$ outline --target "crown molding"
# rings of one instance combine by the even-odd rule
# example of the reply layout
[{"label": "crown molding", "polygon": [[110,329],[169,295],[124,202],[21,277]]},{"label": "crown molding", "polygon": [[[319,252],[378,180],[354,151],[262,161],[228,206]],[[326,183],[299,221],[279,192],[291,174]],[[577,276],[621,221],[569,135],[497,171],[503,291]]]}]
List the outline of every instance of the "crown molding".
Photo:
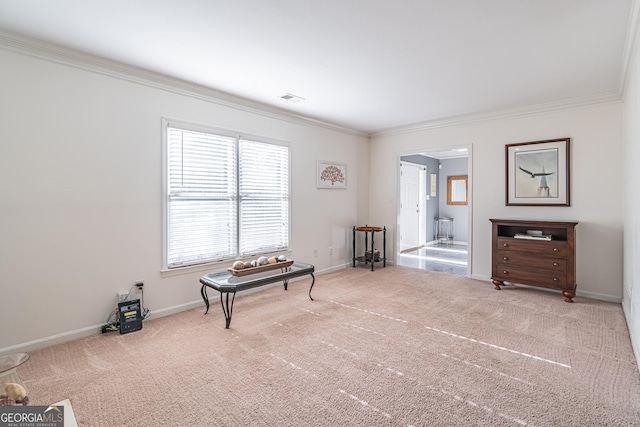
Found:
[{"label": "crown molding", "polygon": [[361,137],[369,137],[368,133],[344,127],[324,121],[301,115],[214,89],[122,63],[43,41],[0,30],[0,48],[22,54],[80,69],[170,92],[258,115],[302,125],[324,128]]},{"label": "crown molding", "polygon": [[640,39],[640,0],[632,0],[630,16],[627,31],[626,43],[624,49],[620,80],[620,86],[617,93],[613,93],[542,104],[493,112],[489,112],[451,117],[375,131],[370,134],[370,139],[419,132],[439,128],[475,124],[487,121],[492,121],[546,113],[554,111],[584,107],[600,104],[618,103],[624,101],[630,73],[633,66],[634,54],[637,50],[636,45]]},{"label": "crown molding", "polygon": [[633,51],[637,38],[640,10],[640,0],[633,0],[628,39],[625,50],[620,92],[536,105],[492,112],[488,112],[450,117],[370,132],[361,131],[301,115],[214,89],[147,70],[43,41],[0,30],[0,48],[22,54],[127,81],[170,92],[254,114],[301,125],[319,127],[339,132],[372,139],[389,136],[420,132],[439,128],[461,126],[545,113],[555,111],[623,101],[624,90],[628,76],[628,68],[632,65]]},{"label": "crown molding", "polygon": [[622,96],[619,92],[609,94],[587,97],[570,100],[547,103],[492,112],[464,115],[419,123],[387,129],[371,133],[370,139],[425,131],[439,128],[463,126],[492,121],[542,114],[554,111],[573,109],[602,104],[609,104],[622,102]]}]

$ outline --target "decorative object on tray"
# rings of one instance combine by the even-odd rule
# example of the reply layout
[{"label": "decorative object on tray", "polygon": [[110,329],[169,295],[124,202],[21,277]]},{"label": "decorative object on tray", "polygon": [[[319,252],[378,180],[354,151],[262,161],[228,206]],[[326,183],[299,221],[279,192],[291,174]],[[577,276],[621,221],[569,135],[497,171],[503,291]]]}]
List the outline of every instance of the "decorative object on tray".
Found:
[{"label": "decorative object on tray", "polygon": [[248,275],[280,268],[281,269],[285,269],[292,265],[295,261],[291,260],[287,260],[283,254],[278,257],[272,257],[268,258],[263,256],[255,260],[245,262],[237,261],[228,270],[233,275],[239,277]]},{"label": "decorative object on tray", "polygon": [[347,182],[346,183],[347,175],[346,164],[342,163],[322,161],[317,161],[317,188],[334,189],[345,189]]},{"label": "decorative object on tray", "polygon": [[4,393],[0,395],[0,406],[16,406],[21,405],[25,406],[28,405],[29,398],[26,394],[26,390],[22,385],[15,383],[5,383],[3,386]]},{"label": "decorative object on tray", "polygon": [[506,188],[506,206],[570,206],[570,138],[548,140],[510,144],[506,144],[506,160],[505,164]]},{"label": "decorative object on tray", "polygon": [[[376,262],[380,260],[380,251],[376,249],[373,253],[373,258]],[[365,258],[370,260],[371,258],[372,260],[372,254],[371,250],[366,250],[365,253]]]}]

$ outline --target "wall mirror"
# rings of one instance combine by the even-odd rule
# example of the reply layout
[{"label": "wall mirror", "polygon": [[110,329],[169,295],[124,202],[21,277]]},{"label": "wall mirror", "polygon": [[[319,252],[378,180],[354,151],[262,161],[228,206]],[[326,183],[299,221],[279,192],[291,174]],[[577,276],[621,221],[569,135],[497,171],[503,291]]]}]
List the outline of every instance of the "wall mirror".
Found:
[{"label": "wall mirror", "polygon": [[467,179],[467,175],[462,175],[460,176],[448,176],[447,181],[447,205],[467,205],[468,190]]}]

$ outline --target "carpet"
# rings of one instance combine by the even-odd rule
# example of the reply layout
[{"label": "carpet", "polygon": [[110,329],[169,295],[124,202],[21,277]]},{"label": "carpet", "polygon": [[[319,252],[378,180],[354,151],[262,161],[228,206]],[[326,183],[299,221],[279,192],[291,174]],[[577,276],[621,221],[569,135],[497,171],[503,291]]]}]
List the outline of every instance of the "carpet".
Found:
[{"label": "carpet", "polygon": [[372,272],[365,268],[350,268],[316,277],[312,302],[307,296],[310,278],[290,283],[288,292],[279,286],[236,297],[231,328],[226,330],[216,292],[211,295],[214,303],[206,317],[200,308],[145,322],[141,332],[98,335],[35,351],[20,371],[33,405],[69,398],[73,401],[75,416],[80,426],[468,426],[640,426],[640,381],[621,305],[578,297],[573,305],[565,303],[559,293],[509,286],[497,292],[490,283],[434,272],[390,265]]}]

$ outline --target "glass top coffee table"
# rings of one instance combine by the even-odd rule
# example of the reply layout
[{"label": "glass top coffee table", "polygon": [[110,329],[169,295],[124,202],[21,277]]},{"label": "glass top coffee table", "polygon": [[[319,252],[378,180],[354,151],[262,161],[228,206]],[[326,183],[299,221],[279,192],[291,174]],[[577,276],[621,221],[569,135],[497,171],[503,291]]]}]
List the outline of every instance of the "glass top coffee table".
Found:
[{"label": "glass top coffee table", "polygon": [[[30,356],[28,353],[14,353],[0,356],[0,395],[3,395],[5,391],[4,385],[10,383],[17,384],[24,388],[24,385],[17,371],[17,368],[27,362]],[[28,402],[28,397],[24,396],[20,400],[16,398],[15,403],[22,405],[26,405]]]},{"label": "glass top coffee table", "polygon": [[[208,274],[201,277],[200,282],[202,285],[201,290],[201,294],[206,305],[205,315],[209,310],[209,301],[207,293],[207,288],[212,288],[220,292],[220,299],[226,323],[226,328],[229,328],[232,314],[233,304],[236,292],[258,287],[277,282],[282,281],[284,285],[284,289],[287,290],[289,279],[306,275],[311,275],[312,281],[309,291],[309,297],[312,301],[311,292],[315,282],[314,271],[314,265],[298,262],[294,262],[289,267],[274,269],[269,271],[238,277],[228,271]],[[229,303],[229,294],[234,295]],[[226,295],[226,301],[222,298]]]},{"label": "glass top coffee table", "polygon": [[18,367],[28,361],[30,356],[28,353],[15,353],[2,356],[0,356],[0,378],[4,377],[12,372]]}]

